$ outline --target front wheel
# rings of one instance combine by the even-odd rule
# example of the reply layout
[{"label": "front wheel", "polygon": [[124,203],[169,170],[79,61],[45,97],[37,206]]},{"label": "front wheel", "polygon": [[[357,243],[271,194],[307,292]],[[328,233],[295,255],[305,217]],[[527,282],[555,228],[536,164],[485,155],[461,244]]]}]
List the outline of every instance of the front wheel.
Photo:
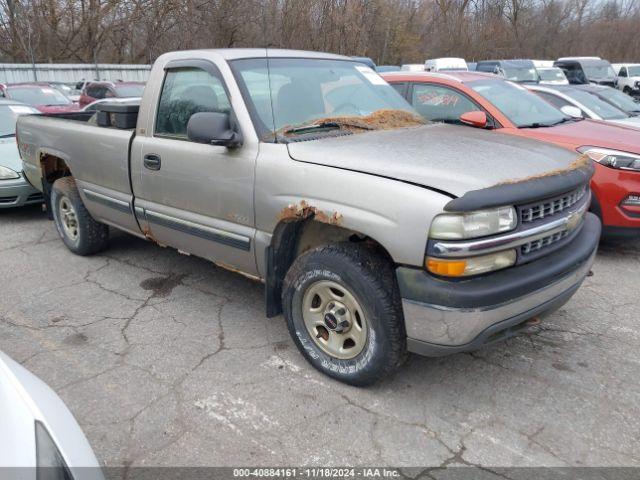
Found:
[{"label": "front wheel", "polygon": [[305,253],[297,258],[286,275],[283,287],[283,307],[289,330],[299,350],[314,367],[324,373],[345,383],[362,386],[370,384],[389,374],[406,359],[406,336],[399,293],[392,264],[382,257],[359,245],[345,243],[320,247]]},{"label": "front wheel", "polygon": [[51,206],[56,227],[64,243],[73,253],[84,256],[94,254],[106,248],[108,241],[109,233],[108,226],[96,221],[87,210],[79,194],[75,181],[72,177],[63,177],[56,180],[53,184],[51,194]]}]

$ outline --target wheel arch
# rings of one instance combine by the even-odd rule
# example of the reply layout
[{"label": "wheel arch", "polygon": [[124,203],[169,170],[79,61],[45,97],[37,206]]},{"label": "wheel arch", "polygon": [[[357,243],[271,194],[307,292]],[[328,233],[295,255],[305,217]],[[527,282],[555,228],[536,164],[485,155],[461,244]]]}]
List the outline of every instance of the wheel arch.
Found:
[{"label": "wheel arch", "polygon": [[281,298],[283,281],[288,270],[298,256],[316,247],[333,243],[346,242],[363,244],[392,263],[393,259],[387,248],[378,241],[365,233],[357,231],[346,226],[329,223],[311,216],[310,218],[291,220],[281,220],[276,226],[266,253],[265,292],[267,317],[272,317],[282,313],[282,302]]}]

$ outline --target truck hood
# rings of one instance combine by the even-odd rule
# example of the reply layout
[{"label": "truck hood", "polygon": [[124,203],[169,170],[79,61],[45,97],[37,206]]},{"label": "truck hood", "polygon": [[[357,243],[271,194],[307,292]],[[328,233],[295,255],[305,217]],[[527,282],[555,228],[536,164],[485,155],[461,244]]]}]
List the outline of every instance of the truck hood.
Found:
[{"label": "truck hood", "polygon": [[290,157],[295,160],[382,176],[413,183],[447,192],[455,196],[461,196],[470,191],[490,187],[500,183],[516,181],[567,167],[576,160],[578,154],[555,146],[519,137],[495,134],[489,131],[462,126],[439,124],[431,124],[419,127],[370,132],[359,134],[288,143]]},{"label": "truck hood", "polygon": [[15,137],[9,137],[5,138],[0,138],[0,166],[7,167],[15,171],[20,172],[22,169],[22,165],[17,146]]}]

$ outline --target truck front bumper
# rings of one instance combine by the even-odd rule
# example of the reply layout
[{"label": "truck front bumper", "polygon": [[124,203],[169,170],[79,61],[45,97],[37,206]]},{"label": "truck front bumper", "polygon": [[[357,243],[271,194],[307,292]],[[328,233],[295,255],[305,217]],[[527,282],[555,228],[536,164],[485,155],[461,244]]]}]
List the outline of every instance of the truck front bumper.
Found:
[{"label": "truck front bumper", "polygon": [[22,175],[19,179],[5,180],[0,180],[0,209],[3,208],[19,207],[24,205],[42,203],[44,200],[42,194],[31,185],[26,180]]},{"label": "truck front bumper", "polygon": [[577,290],[589,272],[595,258],[601,227],[597,217],[589,213],[578,236],[569,244],[555,252],[532,262],[488,275],[460,281],[447,281],[436,278],[421,269],[401,267],[396,270],[401,293],[407,336],[407,346],[409,351],[427,356],[439,356],[478,349],[484,345],[515,335],[528,326],[529,320],[535,317],[540,318],[556,310],[566,303]]}]

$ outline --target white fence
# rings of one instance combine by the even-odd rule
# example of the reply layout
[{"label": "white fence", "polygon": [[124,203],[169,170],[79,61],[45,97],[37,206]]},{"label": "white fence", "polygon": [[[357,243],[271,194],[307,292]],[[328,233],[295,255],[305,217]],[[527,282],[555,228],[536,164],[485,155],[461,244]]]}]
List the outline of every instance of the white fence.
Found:
[{"label": "white fence", "polygon": [[83,80],[100,80],[147,81],[151,65],[92,64],[22,64],[0,63],[0,83],[12,83],[42,81],[53,81],[69,83]]}]

